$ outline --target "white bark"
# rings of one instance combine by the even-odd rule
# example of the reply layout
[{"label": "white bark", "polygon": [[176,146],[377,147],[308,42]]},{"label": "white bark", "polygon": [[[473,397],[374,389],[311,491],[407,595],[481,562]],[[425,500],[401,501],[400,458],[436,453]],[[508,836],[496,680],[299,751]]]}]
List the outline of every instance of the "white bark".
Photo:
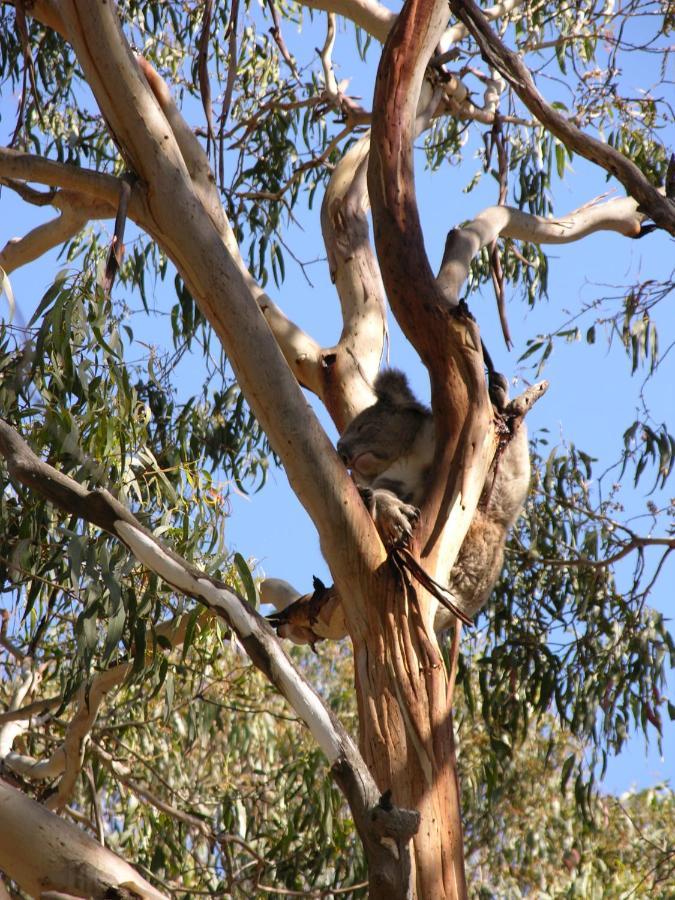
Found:
[{"label": "white bark", "polygon": [[558,244],[571,243],[597,231],[614,231],[629,237],[638,236],[645,214],[638,211],[638,203],[631,197],[623,197],[600,203],[593,201],[561,217],[547,218],[526,213],[508,206],[496,206],[485,209],[469,223],[449,233],[439,279],[448,297],[457,297],[468,274],[470,263],[480,250],[500,237],[542,244]]},{"label": "white bark", "polygon": [[[324,11],[342,16],[360,27],[383,44],[398,15],[376,0],[300,0],[303,6]],[[482,11],[487,19],[491,21],[506,15],[523,4],[524,0],[505,0]],[[468,30],[463,24],[457,23],[447,29],[440,39],[441,52],[446,52],[448,48],[468,35]]]},{"label": "white bark", "polygon": [[158,891],[128,864],[71,823],[60,818],[4,781],[0,781],[0,870],[35,898],[51,890],[79,898],[100,898],[113,895],[114,889],[126,889],[144,900],[167,900],[166,895]]},{"label": "white bark", "polygon": [[36,227],[23,236],[10,239],[0,251],[0,267],[8,274],[16,269],[33,261],[52,249],[61,245],[76,235],[92,219],[114,216],[114,209],[101,202],[89,200],[74,192],[57,191],[49,204],[60,210],[60,215],[53,219]]}]

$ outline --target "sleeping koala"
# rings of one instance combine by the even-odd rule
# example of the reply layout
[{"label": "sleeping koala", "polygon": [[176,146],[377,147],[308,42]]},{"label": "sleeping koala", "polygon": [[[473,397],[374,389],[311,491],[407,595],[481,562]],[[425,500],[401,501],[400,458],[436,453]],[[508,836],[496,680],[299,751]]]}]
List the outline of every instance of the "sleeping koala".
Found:
[{"label": "sleeping koala", "polygon": [[[338,453],[352,472],[385,544],[391,546],[408,539],[419,514],[434,454],[434,426],[431,411],[414,397],[403,374],[395,370],[384,370],[375,381],[376,402],[358,415],[345,430],[337,445]],[[493,371],[490,362],[490,396],[494,406],[504,414],[511,431],[510,439],[503,450],[497,454],[490,470],[477,508],[455,563],[447,579],[447,587],[455,607],[471,619],[487,601],[502,568],[504,547],[508,531],[519,515],[527,494],[530,476],[530,463],[526,429],[521,415],[510,414],[506,379]],[[303,595],[290,585],[277,579],[266,579],[260,587],[262,601],[275,605],[277,612],[269,617],[280,635],[301,644],[344,637],[347,631],[339,597],[334,587],[315,586],[315,593]],[[434,621],[434,629],[439,633],[454,622],[453,613],[439,604]]]},{"label": "sleeping koala", "polygon": [[[338,453],[352,472],[384,542],[387,546],[407,540],[417,519],[434,454],[434,426],[431,411],[417,400],[410,389],[404,374],[396,370],[384,370],[377,378],[374,385],[377,398],[375,404],[361,412],[349,425],[337,444]],[[486,602],[502,568],[504,547],[508,531],[520,513],[527,494],[530,477],[530,463],[526,428],[521,418],[514,418],[512,436],[502,453],[498,453],[488,475],[477,509],[448,580],[448,588],[457,607],[472,618]],[[507,412],[508,394],[506,380],[495,372],[490,374],[490,394],[493,404],[501,411]],[[433,626],[439,632],[453,622],[452,613],[440,606]]]}]

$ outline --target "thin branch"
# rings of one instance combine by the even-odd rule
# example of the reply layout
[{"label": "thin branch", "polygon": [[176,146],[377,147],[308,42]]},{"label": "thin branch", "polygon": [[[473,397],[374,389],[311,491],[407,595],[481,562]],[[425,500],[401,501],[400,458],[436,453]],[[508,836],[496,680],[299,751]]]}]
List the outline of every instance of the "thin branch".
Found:
[{"label": "thin branch", "polygon": [[122,262],[124,253],[124,234],[131,191],[131,179],[125,177],[120,180],[120,193],[113,233],[109,249],[103,280],[103,289],[105,294],[109,295],[116,275]]},{"label": "thin branch", "polygon": [[209,155],[211,142],[215,143],[215,137],[213,123],[213,113],[210,80],[208,69],[208,56],[210,33],[210,28],[213,10],[213,0],[203,0],[202,28],[197,42],[198,56],[197,70],[202,104],[206,119],[208,136],[206,154]]},{"label": "thin branch", "polygon": [[61,696],[57,697],[42,699],[0,714],[0,725],[4,724],[8,722],[25,720],[53,710],[58,708],[61,702]]},{"label": "thin branch", "polygon": [[301,83],[301,79],[295,62],[289,51],[282,34],[281,25],[281,19],[274,0],[266,0],[273,21],[273,25],[269,30],[284,60],[298,82]]},{"label": "thin branch", "polygon": [[650,546],[665,547],[669,550],[675,550],[675,538],[661,538],[641,537],[636,535],[627,541],[617,552],[612,555],[600,560],[582,556],[571,559],[543,558],[537,561],[543,566],[559,568],[585,567],[595,569],[603,569],[611,566],[635,550],[641,551],[645,548]]},{"label": "thin branch", "polygon": [[201,834],[210,839],[214,837],[213,831],[203,819],[183,811],[160,799],[146,788],[133,779],[130,768],[117,760],[101,746],[91,743],[91,749],[95,756],[102,761],[120,783],[124,784],[135,795],[162,812],[196,830]]}]

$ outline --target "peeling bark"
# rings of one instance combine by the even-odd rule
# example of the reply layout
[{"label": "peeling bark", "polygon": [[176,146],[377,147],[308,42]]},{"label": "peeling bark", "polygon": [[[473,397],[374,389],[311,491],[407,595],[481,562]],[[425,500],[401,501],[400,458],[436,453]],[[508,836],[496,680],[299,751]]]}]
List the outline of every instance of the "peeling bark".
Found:
[{"label": "peeling bark", "polygon": [[[388,38],[378,71],[373,108],[372,144],[368,176],[377,253],[388,298],[398,322],[429,370],[436,432],[434,470],[411,551],[433,575],[450,571],[477,503],[494,450],[489,433],[491,410],[488,402],[477,330],[468,318],[460,314],[438,286],[427,259],[415,197],[412,149],[418,105],[426,65],[448,23],[447,4],[441,0],[423,0],[406,4]],[[377,599],[377,614],[372,608],[367,642],[356,641],[354,646],[362,751],[379,784],[393,783],[396,801],[420,810],[421,827],[414,839],[415,897],[456,898],[466,897],[459,795],[451,715],[447,695],[447,675],[429,623],[429,599],[419,587],[415,592],[402,573],[395,573]],[[471,511],[461,525],[452,514],[463,508]],[[439,540],[444,529],[456,542]]]}]

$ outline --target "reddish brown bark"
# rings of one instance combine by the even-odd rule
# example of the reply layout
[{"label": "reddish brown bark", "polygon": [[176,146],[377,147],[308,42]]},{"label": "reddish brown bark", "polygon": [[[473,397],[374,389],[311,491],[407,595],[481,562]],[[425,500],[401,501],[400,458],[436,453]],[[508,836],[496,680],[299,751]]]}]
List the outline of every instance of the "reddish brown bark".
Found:
[{"label": "reddish brown bark", "polygon": [[[448,20],[447,4],[441,0],[408,0],[387,40],[380,65],[375,91],[369,181],[377,253],[388,298],[397,320],[429,370],[436,430],[436,456],[433,477],[411,550],[430,572],[436,571],[439,542],[450,508],[490,425],[491,411],[487,398],[478,331],[474,323],[438,285],[426,255],[414,190],[413,149],[415,118],[426,64]],[[368,642],[354,646],[360,713],[362,751],[381,788],[392,786],[395,801],[420,811],[421,826],[414,840],[415,896],[419,898],[460,898],[466,896],[459,792],[446,672],[435,640],[423,627],[427,598],[418,587],[418,598],[402,588],[401,576],[393,572],[388,586],[369,610]]]}]

